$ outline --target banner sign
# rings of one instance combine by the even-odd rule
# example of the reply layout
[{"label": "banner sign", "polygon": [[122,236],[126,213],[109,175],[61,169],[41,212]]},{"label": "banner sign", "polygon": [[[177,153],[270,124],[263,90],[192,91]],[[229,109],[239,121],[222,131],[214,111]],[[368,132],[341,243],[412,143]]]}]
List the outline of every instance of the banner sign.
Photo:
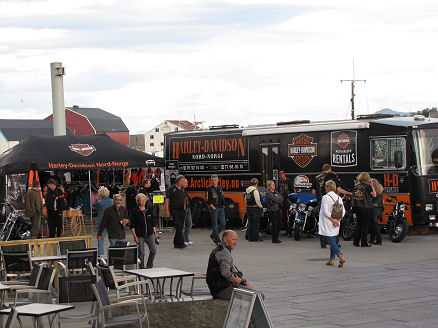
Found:
[{"label": "banner sign", "polygon": [[357,131],[349,130],[344,131],[337,131],[331,132],[331,150],[330,154],[331,160],[331,166],[336,167],[346,167],[357,166]]},{"label": "banner sign", "polygon": [[313,137],[308,136],[305,134],[301,134],[300,136],[293,138],[292,143],[288,145],[288,157],[292,158],[296,164],[302,168],[306,167],[317,154],[318,147],[317,143],[313,143]]},{"label": "banner sign", "polygon": [[221,135],[180,137],[171,138],[169,145],[169,156],[168,161],[178,161],[179,170],[181,173],[192,172],[207,172],[234,171],[249,171],[249,152],[248,139],[240,134]]}]

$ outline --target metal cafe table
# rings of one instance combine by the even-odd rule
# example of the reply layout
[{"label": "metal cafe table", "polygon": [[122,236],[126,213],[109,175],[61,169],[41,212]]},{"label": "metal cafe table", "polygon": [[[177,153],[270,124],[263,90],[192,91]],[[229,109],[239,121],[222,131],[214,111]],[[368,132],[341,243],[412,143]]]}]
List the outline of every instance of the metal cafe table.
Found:
[{"label": "metal cafe table", "polygon": [[[151,269],[146,269],[124,270],[126,273],[137,276],[144,279],[150,280],[154,291],[154,300],[162,301],[165,296],[171,297],[175,297],[177,299],[181,299],[181,294],[183,279],[185,277],[193,277],[195,273],[168,268],[153,268]],[[165,295],[165,283],[166,279],[170,279],[170,287],[169,294]],[[175,295],[173,292],[173,280],[178,279],[175,290]]]},{"label": "metal cafe table", "polygon": [[[74,306],[68,305],[51,304],[39,303],[32,303],[27,305],[15,306],[19,316],[28,316],[36,318],[37,327],[43,327],[43,323],[41,317],[45,316],[49,316],[50,327],[52,327],[54,323],[56,315],[61,312],[69,310],[74,309]],[[8,315],[11,309],[7,307],[7,309],[0,310],[0,315]],[[50,316],[52,317],[50,321]]]}]

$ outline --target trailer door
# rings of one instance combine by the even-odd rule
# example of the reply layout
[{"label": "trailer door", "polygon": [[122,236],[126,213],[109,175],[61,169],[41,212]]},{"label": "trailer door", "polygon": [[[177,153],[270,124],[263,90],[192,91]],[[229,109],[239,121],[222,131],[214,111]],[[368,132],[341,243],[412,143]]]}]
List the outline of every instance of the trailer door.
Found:
[{"label": "trailer door", "polygon": [[261,177],[260,186],[266,186],[268,180],[278,180],[279,156],[279,144],[262,144],[260,146],[261,172]]}]

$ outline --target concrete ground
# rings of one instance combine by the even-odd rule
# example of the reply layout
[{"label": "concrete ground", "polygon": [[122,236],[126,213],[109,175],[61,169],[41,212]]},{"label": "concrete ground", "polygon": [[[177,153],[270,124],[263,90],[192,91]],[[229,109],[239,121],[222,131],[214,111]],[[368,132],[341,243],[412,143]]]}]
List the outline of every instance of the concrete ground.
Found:
[{"label": "concrete ground", "polygon": [[[347,260],[343,268],[325,266],[329,253],[329,248],[321,250],[318,239],[303,238],[300,242],[282,236],[283,244],[272,244],[269,239],[258,243],[249,243],[244,238],[243,232],[239,230],[239,242],[233,253],[235,263],[254,287],[265,294],[265,303],[274,327],[317,327],[321,328],[340,327],[438,327],[438,287],[438,234],[430,235],[409,235],[403,242],[396,244],[389,241],[387,235],[383,235],[383,245],[369,248],[354,247],[351,242],[342,241],[342,251]],[[173,249],[173,230],[163,230],[160,234],[160,243],[154,265],[158,267],[166,267],[205,273],[209,254],[214,245],[208,237],[211,231],[207,229],[196,229],[191,231],[191,239],[195,244],[183,249]],[[132,238],[129,233],[128,240],[132,242]],[[92,242],[97,245],[95,237]]]}]

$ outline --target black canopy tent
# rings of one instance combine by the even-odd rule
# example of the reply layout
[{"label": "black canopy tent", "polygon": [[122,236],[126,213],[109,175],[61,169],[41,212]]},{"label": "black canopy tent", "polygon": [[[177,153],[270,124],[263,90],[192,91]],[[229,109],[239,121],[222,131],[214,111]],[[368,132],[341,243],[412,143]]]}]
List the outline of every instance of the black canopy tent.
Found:
[{"label": "black canopy tent", "polygon": [[95,135],[74,135],[58,136],[54,137],[50,136],[33,136],[29,137],[14,147],[5,154],[0,157],[0,174],[8,174],[25,173],[32,169],[36,169],[41,171],[62,170],[80,170],[117,169],[149,166],[164,167],[164,159],[131,148],[123,145],[115,141],[105,134],[97,134]]},{"label": "black canopy tent", "polygon": [[152,166],[157,167],[164,167],[164,159],[131,148],[121,144],[104,134],[97,134],[95,135],[76,135],[54,136],[30,136],[17,145],[3,154],[0,158],[0,175],[6,175],[22,173],[26,173],[33,169],[40,171],[57,171],[88,170],[88,174],[91,194],[91,175],[89,171],[103,169],[124,169],[128,168]]}]

